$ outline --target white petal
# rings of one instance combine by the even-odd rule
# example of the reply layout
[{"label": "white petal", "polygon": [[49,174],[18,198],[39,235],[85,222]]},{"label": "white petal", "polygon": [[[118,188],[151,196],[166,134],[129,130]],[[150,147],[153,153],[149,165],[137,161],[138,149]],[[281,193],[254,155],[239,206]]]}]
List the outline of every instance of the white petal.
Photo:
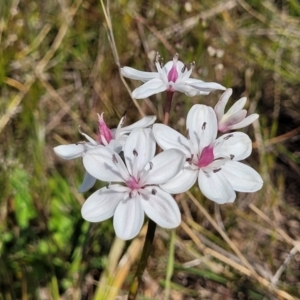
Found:
[{"label": "white petal", "polygon": [[[203,94],[201,91],[198,90],[190,86],[183,82],[179,82],[179,83],[172,84],[172,86],[174,90],[185,94],[190,97],[193,97],[197,95]],[[204,94],[208,94],[209,93],[204,93]]]},{"label": "white petal", "polygon": [[112,139],[107,146],[109,148],[117,153],[119,153],[122,151],[122,147],[123,148],[121,143],[120,140],[114,140]]},{"label": "white petal", "polygon": [[198,169],[192,169],[189,164],[190,163],[186,163],[184,167],[178,174],[178,175],[166,183],[159,186],[168,193],[175,194],[182,193],[188,190],[193,186],[196,181],[198,174]]},{"label": "white petal", "polygon": [[215,107],[214,110],[217,116],[218,122],[221,120],[224,114],[225,107],[229,99],[232,94],[232,89],[230,88],[223,93]]},{"label": "white petal", "polygon": [[85,154],[83,158],[83,162],[84,166],[88,173],[89,173],[94,177],[100,180],[110,182],[124,182],[129,179],[129,175],[124,163],[118,154],[107,147],[102,146],[98,146],[96,149],[90,150]]},{"label": "white petal", "polygon": [[235,114],[236,113],[243,109],[243,107],[244,107],[247,100],[247,99],[248,98],[244,97],[240,99],[233,104],[231,108],[227,111],[226,115],[230,116],[231,115]]},{"label": "white petal", "polygon": [[148,128],[144,129],[136,129],[132,131],[127,140],[124,149],[124,155],[126,163],[129,173],[137,179],[138,173],[142,171],[147,163],[154,157],[156,148],[156,144],[151,129]]},{"label": "white petal", "polygon": [[189,133],[189,136],[193,144],[198,146],[197,154],[201,153],[202,149],[207,146],[211,145],[216,138],[218,129],[216,116],[214,111],[212,108],[205,105],[195,104],[190,110],[187,117],[187,122],[186,126]]},{"label": "white petal", "polygon": [[158,78],[159,76],[160,75],[156,72],[148,72],[140,71],[130,67],[123,67],[122,69],[121,67],[121,72],[122,76],[135,80],[140,80],[145,82],[154,78]]},{"label": "white petal", "polygon": [[199,187],[204,195],[209,199],[219,204],[230,203],[234,201],[236,197],[236,195],[231,185],[224,175],[223,175],[221,171],[214,173],[215,172],[206,173],[202,170],[200,170],[198,180]]},{"label": "white petal", "polygon": [[214,143],[214,158],[223,157],[231,157],[231,159],[237,161],[242,160],[246,158],[251,154],[252,150],[252,142],[248,135],[244,133],[240,132],[235,132],[231,133],[225,134],[218,138]]},{"label": "white petal", "polygon": [[200,91],[205,92],[209,92],[217,90],[225,90],[227,89],[223,86],[217,83],[213,82],[206,82],[199,80],[191,78],[190,78],[185,81],[186,83],[187,84]]},{"label": "white petal", "polygon": [[173,197],[168,193],[164,191],[158,187],[155,187],[155,194],[152,193],[153,188],[150,187],[145,188],[152,192],[149,196],[141,195],[143,208],[147,216],[161,227],[170,229],[175,228],[180,225],[181,219],[181,215],[177,204]]},{"label": "white petal", "polygon": [[118,141],[120,144],[122,148],[122,152],[123,151],[128,137],[128,135],[124,134],[125,135],[121,135],[118,140]]},{"label": "white petal", "polygon": [[170,149],[162,152],[155,156],[147,166],[141,174],[141,178],[140,180],[142,185],[147,184],[147,185],[156,184],[161,184],[165,183],[176,176],[180,172],[183,167],[186,158],[183,152],[179,150],[175,149]]},{"label": "white petal", "polygon": [[56,147],[53,149],[56,154],[57,155],[62,158],[66,160],[70,160],[76,158],[81,157],[84,152],[85,152],[86,148],[85,143],[79,143],[77,144],[61,145]]},{"label": "white petal", "polygon": [[234,125],[230,126],[230,130],[233,130],[243,128],[249,125],[255,121],[255,120],[259,118],[259,115],[257,114],[253,114],[249,116],[245,118],[245,119],[238,123]]},{"label": "white petal", "polygon": [[239,123],[243,121],[241,120],[244,120],[247,114],[247,111],[245,110],[241,110],[237,112],[229,116],[228,116],[225,114],[222,119],[218,126],[218,130],[222,132],[227,132],[231,130],[234,125]]},{"label": "white petal", "polygon": [[146,116],[131,125],[124,127],[120,128],[120,134],[128,133],[132,131],[134,129],[139,128],[143,128],[151,126],[156,120],[156,116]]},{"label": "white petal", "polygon": [[247,111],[243,109],[233,114],[231,114],[227,119],[226,114],[224,117],[225,123],[230,126],[231,125],[241,122],[244,118],[245,120],[246,114],[247,116]]},{"label": "white petal", "polygon": [[161,148],[165,150],[167,149],[174,148],[180,150],[185,153],[186,156],[189,157],[191,156],[190,145],[189,141],[181,134],[175,130],[166,125],[162,124],[154,124],[152,129],[154,137],[155,137],[156,141]]},{"label": "white petal", "polygon": [[116,234],[120,239],[127,240],[134,238],[140,231],[144,221],[144,211],[141,202],[141,196],[137,194],[137,196],[120,202],[115,211],[113,222],[114,227]]},{"label": "white petal", "polygon": [[115,191],[108,189],[105,187],[95,192],[86,200],[81,209],[82,217],[86,220],[90,222],[100,222],[109,218],[114,214],[115,209],[118,204],[124,197],[124,193],[115,192]]},{"label": "white petal", "polygon": [[84,180],[83,181],[78,190],[81,193],[88,191],[89,189],[93,187],[96,181],[96,178],[95,178],[87,172],[85,172]]},{"label": "white petal", "polygon": [[136,99],[141,99],[146,98],[154,94],[156,94],[164,91],[167,90],[168,84],[164,82],[159,78],[155,78],[145,83],[141,86],[135,89],[132,93],[132,97]]},{"label": "white petal", "polygon": [[228,161],[222,168],[222,172],[227,179],[230,183],[234,190],[241,192],[253,192],[257,191],[261,189],[263,184],[263,181],[260,175],[252,168],[242,163],[234,161]]}]

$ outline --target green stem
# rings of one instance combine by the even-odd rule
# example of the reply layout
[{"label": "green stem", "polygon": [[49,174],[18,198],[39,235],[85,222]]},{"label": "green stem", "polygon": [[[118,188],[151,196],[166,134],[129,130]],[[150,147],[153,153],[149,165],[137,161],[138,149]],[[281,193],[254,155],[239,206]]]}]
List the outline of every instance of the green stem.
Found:
[{"label": "green stem", "polygon": [[148,258],[150,254],[155,233],[156,225],[157,224],[150,219],[149,218],[148,225],[147,233],[146,235],[145,242],[142,253],[134,279],[131,284],[130,287],[129,291],[128,300],[135,300],[137,295],[138,289],[140,285],[142,277],[142,275],[146,267]]},{"label": "green stem", "polygon": [[165,300],[169,300],[170,296],[171,286],[171,280],[173,275],[174,269],[174,260],[175,242],[175,232],[176,231],[172,230],[171,234],[169,252],[168,261],[166,278],[165,293]]}]

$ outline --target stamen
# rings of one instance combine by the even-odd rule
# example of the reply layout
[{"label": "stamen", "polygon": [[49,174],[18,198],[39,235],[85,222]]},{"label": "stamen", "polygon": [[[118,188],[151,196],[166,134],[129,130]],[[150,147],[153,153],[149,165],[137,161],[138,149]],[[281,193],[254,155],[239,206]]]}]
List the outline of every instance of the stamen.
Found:
[{"label": "stamen", "polygon": [[213,170],[213,173],[217,173],[218,172],[222,169],[220,168]]},{"label": "stamen", "polygon": [[193,160],[194,154],[192,154],[191,157],[186,159],[187,162],[191,165]]},{"label": "stamen", "polygon": [[154,163],[150,162],[149,163],[150,170],[154,169],[153,168],[153,164]]},{"label": "stamen", "polygon": [[187,129],[186,132],[187,139],[190,140],[189,129]]},{"label": "stamen", "polygon": [[161,58],[159,55],[160,63],[161,68],[163,68],[164,64],[164,58]]},{"label": "stamen", "polygon": [[121,126],[122,128],[125,123],[126,119],[126,115],[127,111],[125,111],[121,119],[120,127]]},{"label": "stamen", "polygon": [[185,65],[184,65],[182,69],[181,68],[181,73],[184,73],[186,69],[187,69]]},{"label": "stamen", "polygon": [[230,154],[230,159],[232,160],[235,156],[232,154]]},{"label": "stamen", "polygon": [[217,157],[219,158],[215,158],[214,161],[222,160],[226,158],[224,157]]},{"label": "stamen", "polygon": [[157,194],[157,190],[153,188],[151,192],[153,194],[151,195],[156,195]]},{"label": "stamen", "polygon": [[232,137],[233,137],[233,134],[230,134],[222,139],[227,140]]},{"label": "stamen", "polygon": [[205,130],[206,128],[206,124],[208,123],[204,122],[202,126],[202,130]]},{"label": "stamen", "polygon": [[138,156],[138,152],[134,149],[133,151],[133,155],[136,156]]},{"label": "stamen", "polygon": [[114,153],[112,156],[112,160],[115,165],[116,163],[117,165],[118,161],[116,157]]},{"label": "stamen", "polygon": [[79,125],[78,128],[79,133],[83,135],[84,135],[83,131],[81,129],[81,125]]},{"label": "stamen", "polygon": [[160,55],[157,51],[156,56],[156,58],[155,59],[157,63],[159,63],[160,57]]},{"label": "stamen", "polygon": [[194,60],[191,64],[190,62],[190,69],[193,70],[195,66],[195,62]]}]

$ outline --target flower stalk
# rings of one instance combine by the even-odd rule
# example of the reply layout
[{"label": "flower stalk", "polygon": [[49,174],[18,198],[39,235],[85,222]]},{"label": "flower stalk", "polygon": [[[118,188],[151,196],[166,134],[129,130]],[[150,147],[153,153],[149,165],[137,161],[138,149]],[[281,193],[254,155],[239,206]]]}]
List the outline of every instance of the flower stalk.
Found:
[{"label": "flower stalk", "polygon": [[[135,300],[137,295],[138,290],[142,280],[142,276],[147,264],[148,259],[150,254],[155,234],[156,227],[156,223],[150,219],[149,218],[147,232],[146,234],[145,241],[140,260],[138,264],[137,270],[133,279],[130,285],[129,290],[128,300]],[[172,100],[174,92],[173,92],[168,91],[167,94],[166,102],[165,103],[164,120],[163,124],[168,125],[171,108]]]}]

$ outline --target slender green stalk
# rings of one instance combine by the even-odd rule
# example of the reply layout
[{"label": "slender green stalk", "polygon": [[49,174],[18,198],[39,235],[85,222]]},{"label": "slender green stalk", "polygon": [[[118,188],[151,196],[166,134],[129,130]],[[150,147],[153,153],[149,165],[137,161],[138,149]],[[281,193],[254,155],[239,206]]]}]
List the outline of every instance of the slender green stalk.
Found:
[{"label": "slender green stalk", "polygon": [[174,229],[171,233],[170,244],[169,248],[169,252],[168,261],[166,278],[165,291],[165,300],[168,300],[170,296],[171,286],[171,279],[173,274],[174,268],[174,259],[175,241],[175,233]]},{"label": "slender green stalk", "polygon": [[157,224],[150,219],[149,219],[147,232],[145,240],[145,242],[142,253],[134,279],[131,284],[130,287],[129,291],[128,300],[132,300],[136,299],[138,289],[140,285],[142,277],[142,275],[146,267],[148,258],[150,254],[155,233],[156,225]]}]

